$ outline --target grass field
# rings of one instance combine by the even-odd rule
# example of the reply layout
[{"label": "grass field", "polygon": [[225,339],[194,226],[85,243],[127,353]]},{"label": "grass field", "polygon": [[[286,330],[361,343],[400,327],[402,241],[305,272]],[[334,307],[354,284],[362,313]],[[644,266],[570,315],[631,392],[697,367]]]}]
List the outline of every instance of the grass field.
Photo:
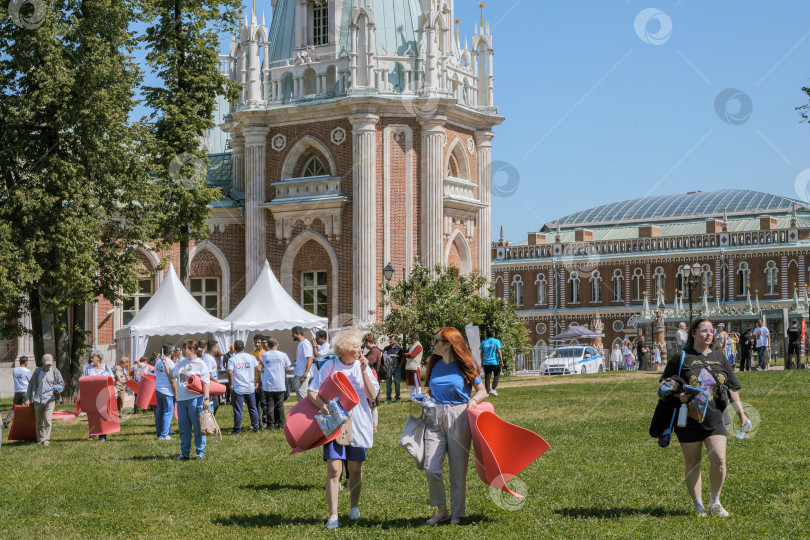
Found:
[{"label": "grass field", "polygon": [[[528,493],[524,503],[500,492],[493,492],[478,479],[471,459],[468,480],[467,517],[461,527],[447,525],[432,529],[422,526],[429,515],[426,480],[396,443],[411,405],[403,403],[380,407],[380,428],[365,468],[360,524],[348,525],[348,492],[340,496],[341,529],[326,532],[325,469],[319,449],[291,457],[281,431],[227,437],[221,442],[209,441],[204,461],[178,462],[179,440],[155,441],[153,421],[147,414],[129,417],[107,443],[85,441],[88,428],[85,421],[56,421],[49,449],[28,443],[3,443],[0,452],[0,527],[2,538],[100,537],[275,538],[475,538],[498,537],[531,538],[807,538],[810,534],[810,456],[808,434],[810,371],[741,372],[741,398],[758,411],[762,422],[751,439],[729,438],[728,477],[722,500],[731,518],[695,518],[682,478],[683,466],[677,442],[663,450],[646,434],[654,405],[657,375],[634,372],[541,379],[511,378],[502,384],[500,396],[491,398],[500,417],[541,434],[552,448],[519,476],[518,485]],[[224,432],[232,425],[231,409],[225,406],[216,416]],[[708,464],[704,459],[704,501],[708,504]],[[3,400],[0,409],[5,415],[11,400]]]}]

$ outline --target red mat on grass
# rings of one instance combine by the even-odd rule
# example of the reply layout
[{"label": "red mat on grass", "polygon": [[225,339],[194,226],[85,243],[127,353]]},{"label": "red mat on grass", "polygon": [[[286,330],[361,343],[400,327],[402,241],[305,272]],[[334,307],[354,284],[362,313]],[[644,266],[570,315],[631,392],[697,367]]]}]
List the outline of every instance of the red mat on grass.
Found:
[{"label": "red mat on grass", "polygon": [[[337,438],[341,430],[336,430],[328,439],[322,432],[315,418],[319,411],[308,398],[299,402],[288,412],[285,427],[285,435],[289,445],[293,448],[293,454],[321,446]],[[325,403],[337,397],[345,410],[349,413],[359,402],[359,397],[348,378],[341,371],[333,374],[320,388],[319,396]]]},{"label": "red mat on grass", "polygon": [[526,429],[507,422],[497,416],[491,403],[485,401],[475,408],[467,410],[472,435],[477,473],[483,482],[519,498],[524,497],[508,488],[507,482],[516,476],[551,447],[542,437]]},{"label": "red mat on grass", "polygon": [[14,406],[14,417],[9,431],[7,440],[12,441],[37,441],[34,407],[33,404],[28,406],[22,405],[18,405]]},{"label": "red mat on grass", "polygon": [[112,378],[104,376],[88,376],[79,378],[79,385],[81,400],[81,408],[87,415],[89,430],[89,435],[104,435],[120,431],[120,422],[115,395],[115,391]]}]

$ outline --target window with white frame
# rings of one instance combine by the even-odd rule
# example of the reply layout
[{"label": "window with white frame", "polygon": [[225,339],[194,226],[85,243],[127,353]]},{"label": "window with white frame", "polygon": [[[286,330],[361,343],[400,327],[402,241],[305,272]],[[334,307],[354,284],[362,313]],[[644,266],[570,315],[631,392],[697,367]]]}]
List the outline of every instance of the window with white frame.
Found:
[{"label": "window with white frame", "polygon": [[208,313],[217,318],[221,317],[220,308],[220,277],[197,277],[190,279],[190,291],[192,295]]},{"label": "window with white frame", "polygon": [[766,279],[766,289],[765,294],[772,295],[777,294],[778,280],[778,270],[775,261],[771,260],[766,263],[765,273]]},{"label": "window with white frame", "polygon": [[547,292],[547,282],[546,278],[543,273],[538,274],[535,282],[536,288],[536,304],[541,305],[547,303],[546,290]]},{"label": "window with white frame", "polygon": [[737,272],[738,283],[737,286],[737,293],[740,297],[745,295],[750,284],[750,271],[749,266],[747,262],[740,262]]},{"label": "window with white frame", "polygon": [[662,267],[656,267],[653,276],[653,284],[654,288],[653,295],[657,296],[659,291],[665,291],[665,283],[666,277],[664,271]]},{"label": "window with white frame", "polygon": [[591,275],[590,279],[591,289],[591,302],[594,303],[601,302],[601,288],[602,280],[600,272],[598,270],[594,270]]},{"label": "window with white frame", "polygon": [[702,285],[708,297],[712,297],[713,287],[713,273],[710,266],[708,264],[704,264],[702,268]]},{"label": "window with white frame", "polygon": [[572,272],[568,280],[569,296],[569,303],[580,303],[580,280],[579,276],[577,272]]},{"label": "window with white frame", "polygon": [[511,285],[511,294],[513,302],[518,306],[523,306],[523,285],[522,278],[519,274],[513,277]]},{"label": "window with white frame", "polygon": [[613,301],[618,302],[622,301],[623,297],[624,281],[623,273],[621,269],[616,269],[613,274],[612,280],[613,282]]},{"label": "window with white frame", "polygon": [[326,176],[327,172],[326,168],[321,160],[317,157],[313,155],[306,163],[303,168],[302,173],[302,177],[311,177]]},{"label": "window with white frame", "polygon": [[122,303],[122,321],[123,325],[129,324],[132,320],[146,304],[153,295],[153,280],[150,278],[138,279],[138,285],[137,292],[131,296],[123,298]]},{"label": "window with white frame", "polygon": [[301,284],[301,304],[304,309],[318,316],[327,317],[328,286],[327,271],[308,271],[302,273]]},{"label": "window with white frame", "polygon": [[635,268],[632,275],[631,280],[634,296],[635,294],[635,300],[642,300],[642,294],[644,290],[643,282],[644,278],[642,268]]},{"label": "window with white frame", "polygon": [[327,45],[329,40],[328,28],[329,24],[328,0],[321,0],[315,2],[311,9],[312,22],[311,26],[312,34],[312,44],[315,46]]}]

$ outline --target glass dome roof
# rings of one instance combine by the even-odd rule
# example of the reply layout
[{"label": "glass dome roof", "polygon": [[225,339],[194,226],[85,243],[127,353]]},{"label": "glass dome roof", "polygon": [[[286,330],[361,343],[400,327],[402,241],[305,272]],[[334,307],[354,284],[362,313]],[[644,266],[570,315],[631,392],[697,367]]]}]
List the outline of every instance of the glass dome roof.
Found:
[{"label": "glass dome roof", "polygon": [[[728,216],[752,215],[789,212],[794,204],[804,209],[808,206],[803,202],[777,195],[747,190],[728,189],[724,190],[691,192],[683,194],[673,194],[649,196],[602,205],[568,215],[559,219],[559,227],[569,228],[633,223],[692,220],[712,217],[721,218],[725,209]],[[555,230],[557,222],[553,221],[545,224],[544,230]]]}]

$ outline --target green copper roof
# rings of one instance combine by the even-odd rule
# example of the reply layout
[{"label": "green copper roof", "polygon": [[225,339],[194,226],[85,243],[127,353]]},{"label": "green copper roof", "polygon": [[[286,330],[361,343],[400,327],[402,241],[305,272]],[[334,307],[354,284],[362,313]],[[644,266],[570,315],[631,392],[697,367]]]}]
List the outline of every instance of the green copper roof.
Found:
[{"label": "green copper roof", "polygon": [[273,62],[292,58],[295,38],[295,6],[296,0],[278,0],[274,11],[273,11],[271,24],[269,30],[270,52],[270,61]]},{"label": "green copper roof", "polygon": [[[598,206],[559,218],[559,224],[562,229],[616,225],[650,223],[660,224],[665,221],[682,221],[713,218],[721,218],[725,210],[728,216],[756,216],[771,213],[788,213],[793,205],[805,208],[806,204],[796,200],[772,194],[747,190],[728,189],[705,192],[701,191],[682,194],[657,195],[626,200]],[[553,232],[556,228],[556,220],[545,224],[543,232]]]},{"label": "green copper roof", "polygon": [[[418,48],[416,30],[421,9],[419,0],[369,0],[368,4],[373,9],[375,26],[376,52],[381,55],[403,56],[407,54],[416,56]],[[351,5],[358,3],[346,1],[342,16],[340,43],[339,49],[343,48],[347,52],[351,49],[350,44]]]},{"label": "green copper roof", "polygon": [[207,174],[207,182],[209,187],[213,187],[220,188],[223,197],[227,197],[231,180],[231,153],[222,153],[218,154],[208,154],[209,164]]}]

